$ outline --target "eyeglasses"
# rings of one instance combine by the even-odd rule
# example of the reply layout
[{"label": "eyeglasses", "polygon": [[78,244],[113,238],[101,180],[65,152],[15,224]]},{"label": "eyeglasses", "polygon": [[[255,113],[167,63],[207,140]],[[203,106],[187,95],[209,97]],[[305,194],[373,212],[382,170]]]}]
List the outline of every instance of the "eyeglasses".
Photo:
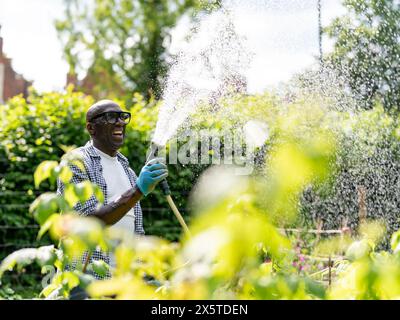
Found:
[{"label": "eyeglasses", "polygon": [[113,124],[117,123],[119,119],[123,121],[125,123],[123,124],[128,124],[130,122],[131,118],[131,113],[127,112],[113,111],[111,111],[107,112],[101,113],[91,118],[90,122],[101,117],[103,117],[106,121],[109,124]]}]

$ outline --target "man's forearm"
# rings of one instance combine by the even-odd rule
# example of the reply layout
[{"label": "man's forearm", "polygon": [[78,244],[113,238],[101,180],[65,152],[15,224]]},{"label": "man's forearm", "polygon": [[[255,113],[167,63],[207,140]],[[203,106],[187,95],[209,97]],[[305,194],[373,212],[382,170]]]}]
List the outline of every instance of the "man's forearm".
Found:
[{"label": "man's forearm", "polygon": [[101,207],[94,212],[93,215],[100,219],[107,225],[112,225],[119,221],[142,197],[143,195],[139,189],[140,188],[133,188],[128,190],[124,193],[118,198],[114,201],[108,204]]}]

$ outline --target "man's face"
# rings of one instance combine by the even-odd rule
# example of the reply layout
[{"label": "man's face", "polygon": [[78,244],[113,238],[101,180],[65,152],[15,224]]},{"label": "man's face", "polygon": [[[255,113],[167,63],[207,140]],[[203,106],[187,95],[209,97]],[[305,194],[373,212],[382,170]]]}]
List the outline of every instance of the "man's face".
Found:
[{"label": "man's face", "polygon": [[[112,150],[118,150],[123,144],[125,137],[125,129],[126,125],[123,120],[119,119],[114,123],[108,123],[106,114],[97,118],[91,122],[94,134],[92,134],[92,139],[105,148]],[[96,113],[98,115],[103,113],[112,111],[121,112],[121,108],[117,104],[112,104],[106,106]]]}]

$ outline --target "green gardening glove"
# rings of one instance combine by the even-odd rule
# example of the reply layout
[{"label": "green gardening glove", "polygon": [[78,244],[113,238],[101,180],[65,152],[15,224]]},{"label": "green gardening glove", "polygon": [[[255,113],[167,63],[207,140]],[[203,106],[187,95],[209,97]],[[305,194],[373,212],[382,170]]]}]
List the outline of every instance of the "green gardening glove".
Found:
[{"label": "green gardening glove", "polygon": [[139,188],[142,193],[146,196],[153,191],[155,187],[159,182],[167,177],[168,173],[167,166],[160,161],[164,158],[154,158],[147,163],[142,169],[136,182],[137,187]]}]

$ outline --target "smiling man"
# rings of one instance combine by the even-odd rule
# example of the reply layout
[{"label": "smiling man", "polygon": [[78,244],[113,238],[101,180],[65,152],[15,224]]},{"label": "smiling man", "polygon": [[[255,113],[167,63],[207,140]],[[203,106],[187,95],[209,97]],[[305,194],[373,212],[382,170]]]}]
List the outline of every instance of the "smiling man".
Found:
[{"label": "smiling man", "polygon": [[[132,115],[128,112],[123,112],[118,104],[110,100],[102,100],[89,107],[86,116],[86,127],[92,139],[84,146],[74,150],[82,155],[85,168],[85,173],[75,166],[71,166],[73,174],[71,182],[76,184],[88,180],[100,187],[104,194],[104,205],[98,206],[98,200],[93,196],[84,204],[79,203],[75,206],[75,210],[83,215],[90,215],[98,218],[106,224],[126,229],[140,235],[144,235],[142,212],[139,201],[142,197],[147,195],[154,189],[156,185],[168,175],[167,167],[157,159],[150,160],[142,169],[138,177],[130,167],[127,158],[118,151],[124,143],[126,126],[130,121]],[[100,259],[114,267],[115,263],[114,258],[107,253],[96,250],[92,254],[89,262]],[[59,179],[57,194],[63,194],[65,186]],[[93,274],[96,278],[102,279],[98,274]],[[109,273],[106,278],[110,277]]]}]

